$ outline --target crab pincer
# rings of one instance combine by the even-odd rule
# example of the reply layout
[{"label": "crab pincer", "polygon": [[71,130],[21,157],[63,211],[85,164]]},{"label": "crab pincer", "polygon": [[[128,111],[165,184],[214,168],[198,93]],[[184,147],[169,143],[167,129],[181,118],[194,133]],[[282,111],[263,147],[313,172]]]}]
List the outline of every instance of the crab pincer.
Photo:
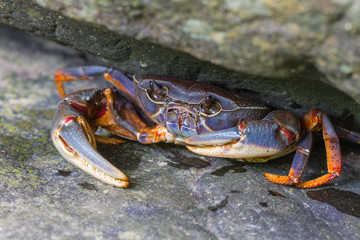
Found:
[{"label": "crab pincer", "polygon": [[108,184],[118,187],[127,187],[129,183],[127,176],[114,166],[96,151],[96,138],[93,129],[83,115],[73,108],[66,99],[61,103],[60,103],[52,124],[51,134],[52,140],[59,153],[68,161],[92,176]]},{"label": "crab pincer", "polygon": [[298,121],[292,113],[281,111],[273,111],[261,120],[246,121],[242,122],[235,127],[215,132],[194,136],[186,139],[185,143],[188,149],[196,153],[209,156],[229,158],[241,158],[251,162],[265,162],[271,159],[284,155],[293,149],[294,142],[296,142],[300,135],[300,126]]}]

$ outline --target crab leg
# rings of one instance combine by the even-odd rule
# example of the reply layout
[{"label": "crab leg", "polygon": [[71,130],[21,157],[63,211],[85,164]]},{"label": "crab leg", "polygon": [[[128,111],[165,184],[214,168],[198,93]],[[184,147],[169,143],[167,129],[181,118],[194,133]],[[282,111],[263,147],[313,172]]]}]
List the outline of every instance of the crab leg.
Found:
[{"label": "crab leg", "polygon": [[305,136],[300,142],[296,149],[296,153],[294,157],[290,171],[288,175],[289,176],[282,176],[268,173],[264,173],[266,179],[270,181],[275,183],[289,185],[293,185],[299,182],[304,172],[311,151],[312,143],[312,133],[308,132]]},{"label": "crab leg", "polygon": [[307,113],[303,118],[303,124],[308,131],[311,132],[317,130],[322,124],[323,137],[325,144],[327,156],[328,173],[316,179],[308,181],[302,182],[296,184],[297,187],[308,188],[319,186],[332,180],[340,176],[342,169],[342,160],[339,141],[335,130],[326,114],[319,110],[315,109]]},{"label": "crab leg", "polygon": [[134,91],[132,85],[132,78],[130,75],[126,75],[115,69],[102,66],[84,66],[82,67],[70,68],[62,69],[58,69],[55,73],[55,83],[59,93],[62,98],[65,98],[66,94],[65,90],[63,86],[63,82],[71,81],[86,80],[90,80],[100,75],[103,75],[105,79],[113,84],[123,93],[130,99],[135,103],[134,96]]},{"label": "crab leg", "polygon": [[347,140],[352,141],[352,142],[360,144],[360,133],[355,132],[336,126],[335,125],[335,130],[338,137],[343,138]]},{"label": "crab leg", "polygon": [[[295,184],[296,187],[309,188],[320,186],[334,179],[339,176],[342,170],[342,161],[339,142],[336,132],[329,119],[322,111],[315,109],[307,113],[303,118],[303,125],[308,132],[306,136],[307,136],[312,132],[319,130],[322,124],[323,137],[325,144],[327,156],[328,173],[316,179],[298,183],[306,165],[311,145],[311,140],[307,140],[307,137],[304,138],[297,148],[297,152],[294,158],[293,164],[288,176],[281,176],[273,174],[265,173],[265,177],[270,181],[281,184]],[[299,165],[299,168],[295,167]]]}]

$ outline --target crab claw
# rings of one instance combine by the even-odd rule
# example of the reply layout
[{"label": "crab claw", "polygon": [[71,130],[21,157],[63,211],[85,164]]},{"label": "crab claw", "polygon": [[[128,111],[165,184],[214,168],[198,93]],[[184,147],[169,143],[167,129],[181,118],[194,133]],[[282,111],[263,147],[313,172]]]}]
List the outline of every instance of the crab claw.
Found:
[{"label": "crab claw", "polygon": [[[225,130],[199,135],[197,135],[190,137],[185,140],[186,147],[191,151],[198,154],[203,155],[215,157],[235,158],[243,157],[244,152],[239,154],[238,148],[239,144],[242,145],[242,139],[241,135],[238,130],[236,126]],[[246,150],[243,147],[242,150]]]},{"label": "crab claw", "polygon": [[60,103],[52,124],[51,135],[52,140],[59,153],[68,161],[94,177],[105,183],[118,187],[126,188],[129,184],[127,176],[109,162],[96,151],[96,145],[94,133],[90,126],[83,116],[77,112],[69,105],[64,102]]},{"label": "crab claw", "polygon": [[198,154],[203,155],[215,157],[238,158],[238,152],[236,149],[236,143],[239,143],[241,140],[241,135],[238,130],[236,126],[225,130],[209,133],[200,135],[197,135],[187,138],[185,142],[187,148],[191,151]]},{"label": "crab claw", "polygon": [[193,136],[185,140],[186,147],[190,150],[198,154],[215,157],[234,158],[241,158],[253,162],[264,162],[268,160],[286,154],[290,149],[291,145],[298,136],[292,129],[284,128],[276,122],[265,119],[263,120],[255,120],[247,122],[243,122],[236,127],[230,128],[225,130]]},{"label": "crab claw", "polygon": [[198,135],[193,136],[186,139],[186,144],[192,145],[205,146],[224,145],[222,144],[232,143],[238,141],[240,138],[240,134],[237,128],[238,127],[235,127],[231,128],[206,134]]}]

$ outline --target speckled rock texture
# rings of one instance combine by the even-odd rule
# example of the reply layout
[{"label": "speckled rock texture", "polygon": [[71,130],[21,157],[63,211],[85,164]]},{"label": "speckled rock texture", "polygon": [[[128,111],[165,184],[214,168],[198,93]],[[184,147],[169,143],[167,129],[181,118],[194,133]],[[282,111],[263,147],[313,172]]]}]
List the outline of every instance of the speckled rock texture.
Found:
[{"label": "speckled rock texture", "polygon": [[[233,160],[203,157],[193,154],[181,147],[168,144],[143,145],[131,141],[116,147],[99,145],[99,151],[129,176],[132,184],[129,189],[118,189],[99,182],[71,165],[61,157],[51,143],[49,132],[51,121],[59,98],[52,77],[55,70],[60,67],[95,64],[101,61],[86,54],[33,37],[0,24],[0,239],[241,239],[360,239],[360,168],[359,164],[360,154],[359,145],[342,142],[344,169],[340,178],[320,188],[307,190],[273,184],[264,179],[262,172],[286,174],[290,167],[293,154],[264,164],[247,164]],[[326,171],[325,150],[320,136],[316,142],[304,179],[315,178]],[[333,97],[333,101],[341,103],[352,103],[346,95],[320,84],[325,87],[326,94],[314,96],[315,100],[334,113],[342,111],[322,100]],[[287,92],[273,95],[274,104],[302,112],[307,109],[287,101]],[[198,76],[223,73],[228,77],[233,76],[226,70],[203,64]],[[100,84],[96,80],[68,85],[69,89],[96,87]],[[133,60],[133,67],[147,71],[140,65],[151,61],[142,62]],[[297,85],[285,82],[290,89],[299,89]],[[279,97],[285,97],[285,101],[278,101]],[[193,59],[186,55],[183,59]]]},{"label": "speckled rock texture", "polygon": [[225,0],[205,0],[197,1],[175,0],[135,0],[118,1],[106,0],[98,1],[76,0],[34,0],[40,5],[60,12],[65,15],[78,20],[102,25],[114,32],[141,40],[150,41],[190,54],[200,59],[214,63],[230,69],[267,77],[276,77],[292,79],[294,75],[300,74],[310,65],[323,75],[323,81],[347,93],[360,104],[360,17],[360,2],[356,0],[324,0],[312,1],[290,0]]}]

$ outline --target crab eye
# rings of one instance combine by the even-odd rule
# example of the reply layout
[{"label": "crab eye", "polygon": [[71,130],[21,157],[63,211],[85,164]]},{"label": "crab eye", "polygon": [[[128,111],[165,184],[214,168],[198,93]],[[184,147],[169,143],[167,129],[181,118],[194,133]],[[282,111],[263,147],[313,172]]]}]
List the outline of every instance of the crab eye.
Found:
[{"label": "crab eye", "polygon": [[210,106],[213,101],[213,99],[211,95],[210,95],[206,97],[203,102],[203,107],[204,107],[206,108]]},{"label": "crab eye", "polygon": [[206,116],[214,116],[218,114],[221,111],[222,107],[220,103],[210,95],[209,95],[203,99],[201,103],[201,113]]},{"label": "crab eye", "polygon": [[146,92],[149,99],[154,102],[160,104],[164,102],[168,91],[166,87],[160,85],[154,81],[150,81],[149,86],[150,87]]}]

